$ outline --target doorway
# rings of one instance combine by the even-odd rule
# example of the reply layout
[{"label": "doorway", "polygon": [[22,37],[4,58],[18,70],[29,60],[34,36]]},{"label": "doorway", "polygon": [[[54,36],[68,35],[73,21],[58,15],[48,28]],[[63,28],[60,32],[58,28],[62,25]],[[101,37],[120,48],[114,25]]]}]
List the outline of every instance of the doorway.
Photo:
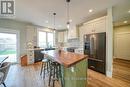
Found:
[{"label": "doorway", "polygon": [[0,60],[1,62],[4,58],[8,57],[5,61],[5,62],[18,63],[18,58],[19,52],[18,51],[19,47],[18,42],[18,36],[19,36],[17,31],[12,30],[8,30],[4,29],[6,30],[2,29],[4,30],[0,30]]},{"label": "doorway", "polygon": [[115,55],[113,55],[117,58],[125,60],[130,60],[130,45],[129,47],[130,43],[130,33],[118,33],[120,34],[116,34],[115,37]]},{"label": "doorway", "polygon": [[130,72],[129,74],[130,70],[130,65],[129,67],[130,63],[130,45],[129,47],[130,43],[130,25],[123,25],[125,26],[120,26],[114,27],[114,51],[113,66],[113,78],[122,80],[123,81],[127,83],[130,83]]}]

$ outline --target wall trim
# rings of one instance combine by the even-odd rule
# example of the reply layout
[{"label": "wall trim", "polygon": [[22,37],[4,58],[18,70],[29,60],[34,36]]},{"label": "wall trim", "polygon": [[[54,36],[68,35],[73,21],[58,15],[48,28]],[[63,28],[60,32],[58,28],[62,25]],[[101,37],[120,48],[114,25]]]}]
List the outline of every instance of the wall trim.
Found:
[{"label": "wall trim", "polygon": [[120,33],[116,33],[115,35],[126,34],[130,34],[130,32],[124,32]]},{"label": "wall trim", "polygon": [[17,46],[17,56],[16,54],[17,58],[17,63],[20,63],[20,31],[19,30],[15,30],[14,28],[14,30],[6,28],[1,27],[0,30],[1,33],[7,33],[16,34],[17,44],[16,42]]}]

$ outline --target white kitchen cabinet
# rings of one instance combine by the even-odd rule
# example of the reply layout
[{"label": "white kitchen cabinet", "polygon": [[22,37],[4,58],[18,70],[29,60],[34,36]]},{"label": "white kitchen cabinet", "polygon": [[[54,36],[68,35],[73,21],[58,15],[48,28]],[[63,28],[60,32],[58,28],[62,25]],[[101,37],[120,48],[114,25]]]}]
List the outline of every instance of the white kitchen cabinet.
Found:
[{"label": "white kitchen cabinet", "polygon": [[58,42],[64,42],[64,32],[58,32]]},{"label": "white kitchen cabinet", "polygon": [[58,34],[58,42],[67,42],[67,31],[59,31]]},{"label": "white kitchen cabinet", "polygon": [[86,35],[87,34],[95,33],[106,32],[106,16],[103,17],[99,18],[98,18],[85,23],[84,23],[83,27],[84,25],[86,30],[85,31]]},{"label": "white kitchen cabinet", "polygon": [[89,21],[85,23],[81,26],[79,28],[79,33],[80,41],[82,44],[83,40],[83,36],[86,34],[88,34],[97,33],[106,32],[106,16],[102,17]]},{"label": "white kitchen cabinet", "polygon": [[89,34],[94,32],[94,27],[93,23],[88,23],[84,25],[85,27],[85,31],[84,29],[85,34]]},{"label": "white kitchen cabinet", "polygon": [[67,42],[68,38],[68,31],[64,31],[64,42]]},{"label": "white kitchen cabinet", "polygon": [[71,39],[78,38],[78,31],[75,25],[74,27],[73,27],[69,29],[68,30],[68,39]]},{"label": "white kitchen cabinet", "polygon": [[106,17],[103,17],[93,23],[93,28],[94,26],[93,30],[94,29],[96,33],[105,32],[106,32]]}]

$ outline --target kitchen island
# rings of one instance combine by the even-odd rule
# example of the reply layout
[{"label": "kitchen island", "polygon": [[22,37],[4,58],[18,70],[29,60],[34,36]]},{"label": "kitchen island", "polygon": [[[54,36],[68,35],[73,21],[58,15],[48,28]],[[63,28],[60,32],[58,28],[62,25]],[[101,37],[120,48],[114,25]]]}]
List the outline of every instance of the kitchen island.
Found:
[{"label": "kitchen island", "polygon": [[45,54],[45,58],[46,57],[61,64],[61,71],[62,79],[61,77],[62,87],[87,87],[87,63],[88,65],[87,61],[87,57],[89,56],[86,55],[78,54],[70,52],[62,51],[60,52],[56,50],[52,50],[50,51],[42,51],[44,52],[41,52]]}]

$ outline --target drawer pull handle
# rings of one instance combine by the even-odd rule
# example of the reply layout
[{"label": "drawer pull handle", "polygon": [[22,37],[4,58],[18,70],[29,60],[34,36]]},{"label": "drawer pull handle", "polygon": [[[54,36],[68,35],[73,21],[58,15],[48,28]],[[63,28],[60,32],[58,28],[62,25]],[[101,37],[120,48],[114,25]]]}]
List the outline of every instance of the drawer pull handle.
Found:
[{"label": "drawer pull handle", "polygon": [[94,66],[90,66],[92,68],[96,68]]}]

